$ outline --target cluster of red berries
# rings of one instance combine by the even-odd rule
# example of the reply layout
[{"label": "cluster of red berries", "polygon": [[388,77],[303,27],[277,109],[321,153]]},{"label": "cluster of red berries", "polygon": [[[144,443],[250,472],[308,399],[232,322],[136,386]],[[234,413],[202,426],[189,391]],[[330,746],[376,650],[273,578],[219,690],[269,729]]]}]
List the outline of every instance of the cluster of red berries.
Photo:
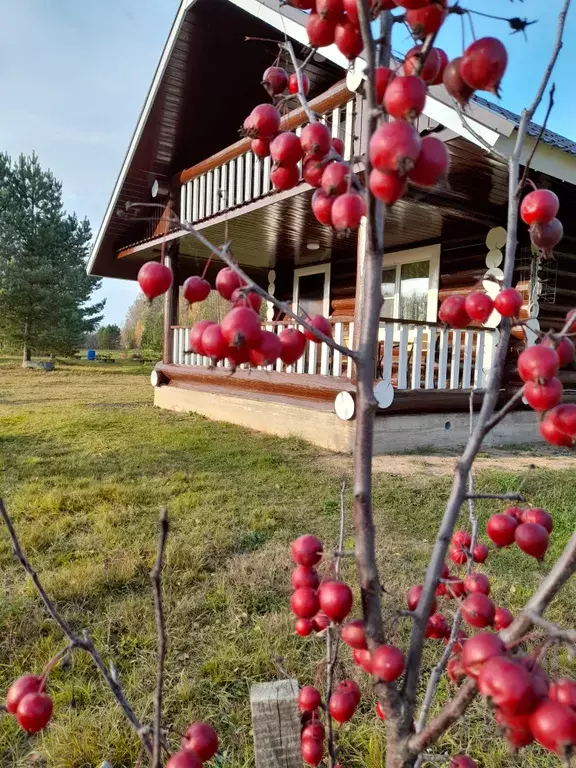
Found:
[{"label": "cluster of red berries", "polygon": [[41,676],[27,674],[16,679],[12,684],[7,692],[5,705],[8,712],[15,715],[20,727],[25,731],[32,734],[40,731],[46,727],[52,717],[53,709],[53,700],[45,691],[45,679]]},{"label": "cluster of red berries", "polygon": [[[314,686],[305,686],[299,691],[298,702],[299,708],[302,713],[301,752],[304,762],[313,766],[319,765],[323,758],[324,750],[325,729],[320,717],[318,710],[323,708],[320,692]],[[361,695],[359,687],[355,681],[347,679],[338,683],[328,702],[328,711],[331,717],[340,724],[349,721],[353,715],[360,701]]]},{"label": "cluster of red berries", "polygon": [[566,759],[576,746],[576,682],[565,678],[551,681],[538,662],[531,656],[513,656],[498,635],[489,633],[480,633],[464,642],[459,662],[459,668],[452,678],[456,683],[467,677],[474,679],[480,692],[494,708],[496,720],[503,730],[504,736],[514,748],[520,748],[535,741],[548,750],[556,753]]},{"label": "cluster of red berries", "polygon": [[310,635],[314,631],[321,632],[329,626],[330,622],[341,623],[348,615],[352,607],[353,597],[350,587],[343,582],[332,579],[320,581],[314,566],[321,561],[323,553],[323,543],[315,536],[306,534],[292,542],[291,551],[293,560],[297,565],[292,574],[291,580],[294,590],[290,602],[291,610],[297,618],[295,629],[300,636]]},{"label": "cluster of red berries", "polygon": [[205,762],[211,759],[218,752],[218,737],[212,726],[207,723],[199,722],[195,722],[188,727],[182,740],[180,751],[173,754],[166,764],[166,768],[202,768]]},{"label": "cluster of red berries", "polygon": [[498,548],[504,548],[516,543],[523,552],[539,560],[543,558],[549,546],[549,535],[553,529],[553,523],[552,516],[542,508],[532,508],[522,509],[518,507],[508,507],[501,513],[492,515],[487,522],[486,529],[487,535]]},{"label": "cluster of red berries", "polygon": [[556,216],[559,209],[559,200],[554,192],[544,189],[531,191],[523,200],[520,209],[521,218],[529,227],[530,241],[546,255],[550,255],[553,248],[559,243],[563,236],[563,225]]},{"label": "cluster of red berries", "polygon": [[516,289],[508,288],[500,291],[494,300],[483,291],[473,291],[466,296],[458,294],[447,297],[442,303],[439,310],[439,320],[454,328],[465,328],[473,322],[485,323],[495,309],[501,316],[510,318],[518,317],[523,303],[522,295]]}]

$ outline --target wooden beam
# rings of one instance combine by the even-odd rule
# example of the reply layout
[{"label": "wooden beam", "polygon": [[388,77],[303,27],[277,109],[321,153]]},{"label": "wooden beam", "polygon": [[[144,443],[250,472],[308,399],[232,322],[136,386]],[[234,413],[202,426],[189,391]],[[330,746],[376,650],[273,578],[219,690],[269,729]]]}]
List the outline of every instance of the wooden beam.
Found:
[{"label": "wooden beam", "polygon": [[302,762],[300,743],[301,725],[297,705],[299,687],[297,680],[280,680],[272,682],[253,685],[250,692],[250,698],[254,739],[256,768],[301,768]]},{"label": "wooden beam", "polygon": [[[177,174],[176,179],[179,184],[183,184],[249,151],[251,142],[250,138],[244,138],[197,164]],[[346,80],[341,80],[328,90],[310,102],[310,106],[315,112],[320,114],[332,111],[336,107],[346,103],[353,95],[346,85]],[[281,131],[290,131],[308,122],[305,110],[301,107],[292,111],[283,117],[281,121]]]}]

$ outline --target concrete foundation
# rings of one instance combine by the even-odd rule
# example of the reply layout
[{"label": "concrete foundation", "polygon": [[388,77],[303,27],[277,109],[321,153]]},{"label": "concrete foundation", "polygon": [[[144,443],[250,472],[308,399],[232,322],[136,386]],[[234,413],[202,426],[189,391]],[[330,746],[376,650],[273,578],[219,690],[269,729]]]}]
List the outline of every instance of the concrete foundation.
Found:
[{"label": "concrete foundation", "polygon": [[[291,400],[278,400],[270,396],[250,397],[169,386],[162,386],[154,388],[154,404],[159,407],[180,412],[194,412],[215,420],[228,422],[269,434],[300,437],[326,450],[348,453],[353,450],[355,421],[343,421],[330,409],[322,406],[310,407]],[[416,415],[410,414],[387,415],[380,411],[375,424],[375,455],[430,449],[459,449],[465,445],[469,435],[469,416],[463,413],[427,414]],[[487,446],[503,446],[542,442],[534,412],[521,411],[513,413],[494,429],[483,444]]]}]

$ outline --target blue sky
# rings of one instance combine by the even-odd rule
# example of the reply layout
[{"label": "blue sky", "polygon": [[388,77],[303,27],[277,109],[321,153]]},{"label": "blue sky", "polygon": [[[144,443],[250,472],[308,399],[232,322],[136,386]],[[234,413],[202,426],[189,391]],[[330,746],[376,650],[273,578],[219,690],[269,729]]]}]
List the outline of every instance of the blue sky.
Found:
[{"label": "blue sky", "polygon": [[[66,208],[89,218],[96,233],[102,217],[177,7],[178,0],[0,0],[0,90],[3,96],[0,123],[0,149],[14,155],[36,151],[43,165],[49,167],[62,182]],[[561,0],[515,0],[462,0],[462,5],[494,14],[538,18],[538,24],[528,28],[528,44],[521,34],[509,36],[506,24],[474,16],[475,36],[498,35],[509,48],[510,64],[503,84],[502,105],[517,112],[531,99],[551,49]],[[576,41],[576,8],[570,9],[565,46],[554,76],[557,87],[556,105],[548,127],[576,140],[576,107],[572,98],[574,77],[570,63],[569,49]],[[104,321],[122,323],[126,310],[138,292],[136,283],[105,279],[101,294],[108,299]],[[443,29],[438,43],[452,56],[461,54],[460,19],[452,17]],[[409,45],[403,29],[396,31],[395,48],[405,50]],[[472,41],[467,28],[467,42]]]}]

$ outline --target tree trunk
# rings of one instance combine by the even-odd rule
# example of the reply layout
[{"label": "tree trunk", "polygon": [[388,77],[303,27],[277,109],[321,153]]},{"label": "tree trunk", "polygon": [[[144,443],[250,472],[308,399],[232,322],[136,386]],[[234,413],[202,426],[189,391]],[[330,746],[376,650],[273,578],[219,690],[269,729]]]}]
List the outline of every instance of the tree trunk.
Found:
[{"label": "tree trunk", "polygon": [[28,345],[27,341],[25,341],[23,349],[23,352],[22,367],[26,367],[26,363],[31,361],[31,351]]}]

